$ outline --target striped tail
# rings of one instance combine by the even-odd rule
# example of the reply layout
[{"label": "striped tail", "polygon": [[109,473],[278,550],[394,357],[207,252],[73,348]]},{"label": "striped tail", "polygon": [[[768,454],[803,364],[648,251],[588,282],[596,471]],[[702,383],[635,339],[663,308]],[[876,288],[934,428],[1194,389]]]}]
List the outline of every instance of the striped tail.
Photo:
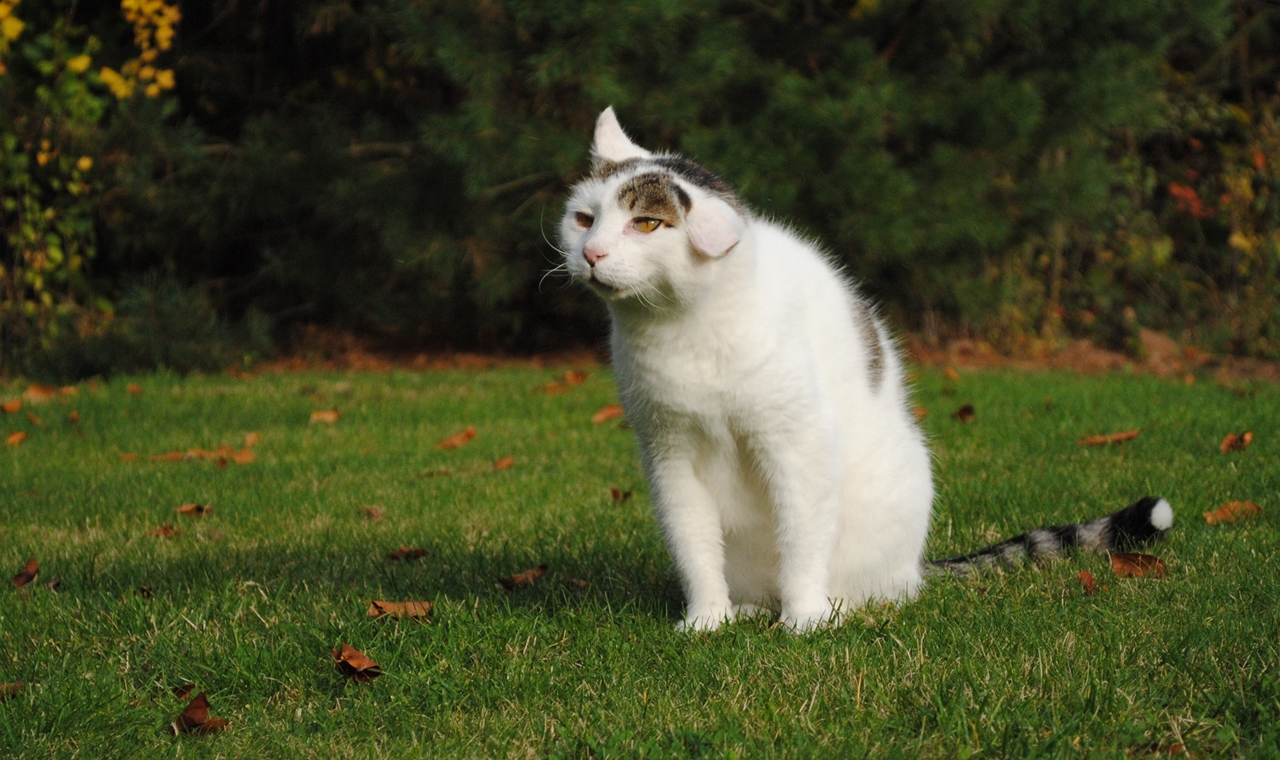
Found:
[{"label": "striped tail", "polygon": [[980,570],[1003,567],[1011,567],[1069,554],[1078,549],[1096,551],[1130,548],[1156,540],[1173,526],[1173,511],[1164,498],[1147,496],[1127,507],[1104,517],[1087,522],[1036,529],[966,555],[946,559],[926,561],[925,571],[927,575],[947,574],[964,575]]}]

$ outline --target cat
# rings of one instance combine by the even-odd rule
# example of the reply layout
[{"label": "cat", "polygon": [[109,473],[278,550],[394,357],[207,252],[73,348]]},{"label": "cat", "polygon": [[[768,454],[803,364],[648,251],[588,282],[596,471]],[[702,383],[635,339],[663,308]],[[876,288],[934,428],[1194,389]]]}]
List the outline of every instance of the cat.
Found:
[{"label": "cat", "polygon": [[910,600],[931,572],[956,573],[1063,553],[1074,547],[1105,549],[1155,539],[1172,525],[1172,510],[1164,499],[1148,497],[1112,515],[1084,524],[1039,529],[964,557],[932,562],[922,559],[935,496],[930,452],[909,405],[902,360],[890,333],[872,308],[818,247],[784,226],[754,214],[723,179],[694,162],[672,154],[650,152],[631,142],[610,107],[596,121],[590,174],[573,186],[559,230],[566,270],[605,300],[611,319],[611,352],[622,406],[636,434],[655,513],[684,592],[686,607],[680,630],[712,630],[737,617],[773,609],[787,627],[800,634],[833,622],[872,599]]}]

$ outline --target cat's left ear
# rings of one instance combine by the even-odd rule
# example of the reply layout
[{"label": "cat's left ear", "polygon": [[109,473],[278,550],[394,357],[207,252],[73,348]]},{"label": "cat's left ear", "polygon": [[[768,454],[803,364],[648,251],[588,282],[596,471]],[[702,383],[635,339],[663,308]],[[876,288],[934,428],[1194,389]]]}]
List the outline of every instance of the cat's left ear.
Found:
[{"label": "cat's left ear", "polygon": [[719,258],[728,253],[740,240],[745,227],[745,221],[741,215],[726,202],[718,197],[707,195],[694,201],[686,216],[685,224],[688,237],[692,245],[697,252],[710,258]]},{"label": "cat's left ear", "polygon": [[598,161],[619,162],[634,158],[644,158],[650,156],[650,152],[634,144],[623,131],[612,108],[608,107],[599,116],[596,124],[592,149],[592,155]]}]

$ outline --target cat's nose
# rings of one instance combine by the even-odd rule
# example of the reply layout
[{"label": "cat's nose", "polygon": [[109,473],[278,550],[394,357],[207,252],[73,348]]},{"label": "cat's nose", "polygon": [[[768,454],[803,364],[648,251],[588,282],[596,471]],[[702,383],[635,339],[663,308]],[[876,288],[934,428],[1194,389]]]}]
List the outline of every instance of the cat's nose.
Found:
[{"label": "cat's nose", "polygon": [[583,256],[593,268],[599,260],[605,258],[607,254],[596,243],[592,242],[583,247]]}]

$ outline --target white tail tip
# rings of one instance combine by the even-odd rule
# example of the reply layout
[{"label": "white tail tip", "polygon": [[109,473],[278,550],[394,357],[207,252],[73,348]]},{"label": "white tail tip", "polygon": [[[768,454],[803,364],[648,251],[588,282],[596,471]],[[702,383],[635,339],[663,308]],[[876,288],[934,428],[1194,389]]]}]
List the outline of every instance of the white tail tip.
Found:
[{"label": "white tail tip", "polygon": [[1167,531],[1173,526],[1173,512],[1171,506],[1165,499],[1161,498],[1152,508],[1150,514],[1150,521],[1155,528],[1162,531]]}]

